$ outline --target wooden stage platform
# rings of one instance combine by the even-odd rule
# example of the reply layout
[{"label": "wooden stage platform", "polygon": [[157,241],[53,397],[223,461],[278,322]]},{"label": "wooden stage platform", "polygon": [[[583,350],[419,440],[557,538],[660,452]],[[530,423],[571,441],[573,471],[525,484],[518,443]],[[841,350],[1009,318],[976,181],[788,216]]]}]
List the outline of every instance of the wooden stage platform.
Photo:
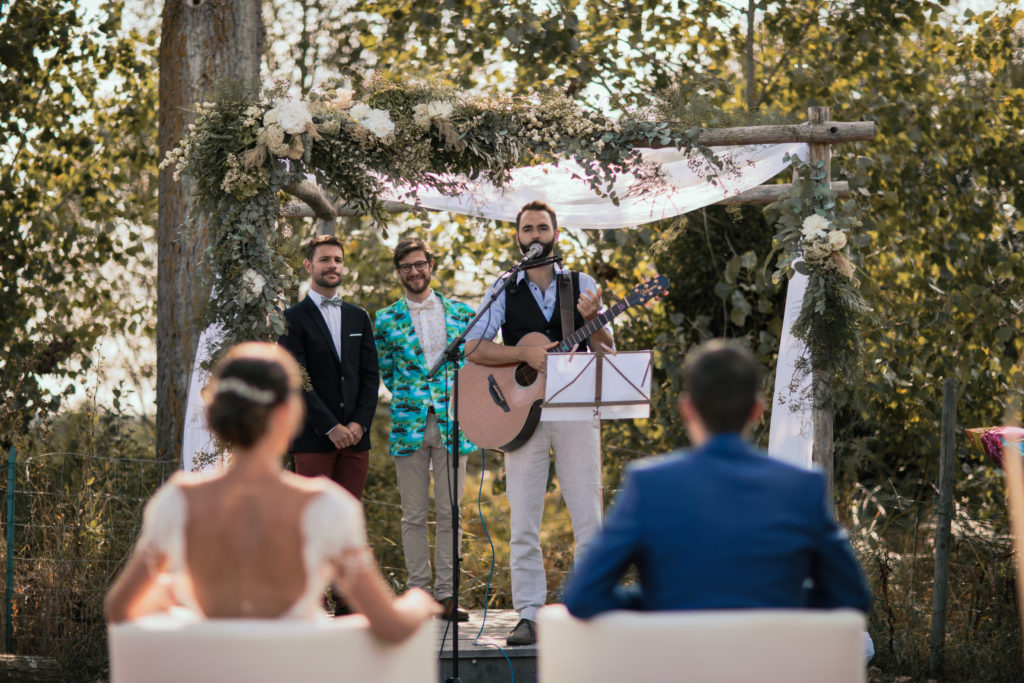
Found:
[{"label": "wooden stage platform", "polygon": [[[463,683],[514,683],[534,683],[537,679],[536,646],[506,647],[506,637],[518,621],[518,614],[513,610],[488,610],[485,617],[485,610],[469,610],[470,621],[458,623],[459,680]],[[438,645],[440,668],[440,683],[444,683],[453,676],[454,668],[452,629],[446,621],[438,621]]]}]

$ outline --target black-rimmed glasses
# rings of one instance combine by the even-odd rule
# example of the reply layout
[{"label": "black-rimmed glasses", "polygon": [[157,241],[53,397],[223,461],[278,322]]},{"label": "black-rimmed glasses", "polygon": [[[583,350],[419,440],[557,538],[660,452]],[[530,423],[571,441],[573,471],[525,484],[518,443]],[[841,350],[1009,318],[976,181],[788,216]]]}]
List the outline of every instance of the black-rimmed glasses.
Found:
[{"label": "black-rimmed glasses", "polygon": [[397,268],[401,273],[406,274],[410,273],[414,268],[418,271],[425,271],[430,264],[430,262],[426,260],[423,260],[412,263],[399,264]]}]

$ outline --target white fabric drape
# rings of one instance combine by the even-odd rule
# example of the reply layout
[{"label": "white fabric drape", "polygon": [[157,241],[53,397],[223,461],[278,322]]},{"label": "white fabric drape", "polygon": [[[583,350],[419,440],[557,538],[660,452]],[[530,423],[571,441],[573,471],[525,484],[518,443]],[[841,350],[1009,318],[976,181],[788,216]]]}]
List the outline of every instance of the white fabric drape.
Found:
[{"label": "white fabric drape", "polygon": [[417,187],[415,196],[409,196],[410,187],[391,188],[386,199],[417,204],[426,208],[511,222],[524,204],[534,200],[543,200],[556,208],[560,226],[588,229],[609,229],[635,226],[677,216],[734,196],[762,184],[789,166],[787,155],[807,159],[808,147],[804,142],[787,144],[720,147],[712,148],[727,170],[719,171],[700,154],[693,155],[673,149],[641,149],[645,161],[660,165],[665,183],[657,183],[640,193],[636,174],[624,174],[616,179],[614,190],[620,201],[616,207],[609,198],[596,195],[586,182],[582,167],[571,161],[513,169],[509,184],[499,187],[485,181],[466,181],[466,191],[453,197]]},{"label": "white fabric drape", "polygon": [[[196,466],[196,458],[200,453],[211,454],[218,452],[212,436],[207,425],[203,400],[201,394],[209,379],[209,374],[201,365],[210,359],[210,345],[220,338],[222,333],[219,326],[211,325],[201,333],[192,370],[187,402],[183,436],[182,459],[182,466],[185,471],[192,471]],[[217,459],[210,461],[204,460],[199,470],[215,468],[220,464]]]},{"label": "white fabric drape", "polygon": [[[573,161],[514,169],[510,184],[501,188],[484,181],[465,181],[466,191],[453,197],[419,188],[415,198],[409,196],[409,188],[391,188],[384,199],[414,203],[427,208],[497,220],[513,222],[520,207],[532,200],[545,200],[557,209],[560,225],[571,228],[600,229],[631,227],[677,216],[732,197],[762,184],[788,167],[789,157],[808,158],[808,146],[803,143],[714,147],[715,154],[726,163],[727,170],[718,172],[700,155],[691,155],[675,150],[642,150],[646,161],[660,164],[665,181],[639,193],[634,175],[623,175],[614,185],[620,204],[595,194],[584,180],[583,172]],[[799,274],[790,282],[775,388],[769,449],[773,456],[803,466],[810,466],[810,402],[797,400],[794,408],[786,401],[794,376],[794,360],[802,353],[801,344],[792,337],[791,326],[800,307],[806,283],[799,283]],[[215,450],[206,425],[200,392],[209,377],[199,366],[207,357],[207,344],[221,334],[218,329],[206,329],[200,338],[188,398],[182,456],[183,468],[190,470],[197,454]]]},{"label": "white fabric drape", "polygon": [[806,354],[806,345],[793,335],[792,328],[800,312],[807,286],[808,276],[796,272],[788,284],[783,325],[777,364],[769,436],[769,453],[776,458],[797,466],[809,469],[812,465],[813,427],[812,403],[810,399],[811,381],[810,372],[797,373],[797,364]]}]

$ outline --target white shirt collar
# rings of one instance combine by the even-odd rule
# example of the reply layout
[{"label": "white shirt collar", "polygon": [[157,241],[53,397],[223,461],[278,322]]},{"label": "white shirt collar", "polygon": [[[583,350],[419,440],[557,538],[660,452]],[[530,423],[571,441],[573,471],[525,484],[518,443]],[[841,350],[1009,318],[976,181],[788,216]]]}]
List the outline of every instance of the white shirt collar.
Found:
[{"label": "white shirt collar", "polygon": [[[312,299],[314,304],[321,306],[322,302],[326,297],[318,292],[311,288],[308,292],[308,296]],[[335,295],[340,298],[340,293]]]},{"label": "white shirt collar", "polygon": [[[432,288],[427,296],[422,302],[415,302],[410,299],[407,294],[405,297],[407,306],[414,305],[422,305],[428,302],[432,301],[436,301],[438,298]],[[438,306],[440,303],[438,300]]]}]

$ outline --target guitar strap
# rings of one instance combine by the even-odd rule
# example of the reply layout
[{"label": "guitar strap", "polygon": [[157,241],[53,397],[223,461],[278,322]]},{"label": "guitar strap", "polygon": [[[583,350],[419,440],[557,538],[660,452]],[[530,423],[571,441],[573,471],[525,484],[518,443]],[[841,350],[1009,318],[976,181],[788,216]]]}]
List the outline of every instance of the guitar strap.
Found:
[{"label": "guitar strap", "polygon": [[563,341],[574,333],[573,294],[571,271],[566,270],[558,273],[557,277],[558,285],[558,293],[560,304],[562,335]]}]

